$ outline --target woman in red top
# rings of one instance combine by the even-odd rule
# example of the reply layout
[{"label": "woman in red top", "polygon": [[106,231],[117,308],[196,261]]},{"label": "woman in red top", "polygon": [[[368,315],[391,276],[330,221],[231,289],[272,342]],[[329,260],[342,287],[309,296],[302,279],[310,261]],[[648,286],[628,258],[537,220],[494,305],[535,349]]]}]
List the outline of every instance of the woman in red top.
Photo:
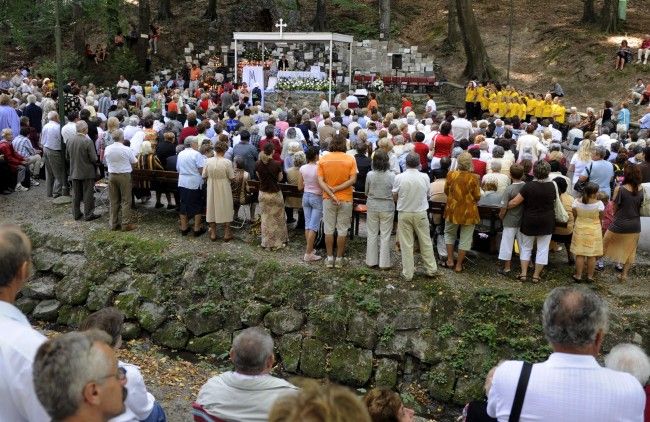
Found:
[{"label": "woman in red top", "polygon": [[407,108],[411,108],[412,111],[412,104],[410,100],[405,96],[402,96],[402,106],[401,110],[402,114],[406,114],[405,109]]},{"label": "woman in red top", "polygon": [[282,145],[279,139],[274,136],[274,126],[269,124],[265,128],[265,138],[262,139],[259,144],[259,150],[264,152],[264,148],[267,143],[273,143],[274,147],[274,151],[272,156],[275,161],[282,162],[282,160],[280,156],[282,151]]},{"label": "woman in red top", "polygon": [[440,132],[433,138],[431,146],[431,150],[433,154],[433,157],[439,159],[445,157],[450,157],[454,142],[454,138],[451,134],[451,124],[446,121],[441,124],[440,128]]}]

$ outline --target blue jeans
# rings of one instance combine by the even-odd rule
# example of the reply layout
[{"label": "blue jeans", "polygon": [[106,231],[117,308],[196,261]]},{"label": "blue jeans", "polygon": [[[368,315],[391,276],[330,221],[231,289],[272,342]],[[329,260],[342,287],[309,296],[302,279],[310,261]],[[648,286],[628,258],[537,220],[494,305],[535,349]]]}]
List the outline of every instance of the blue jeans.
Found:
[{"label": "blue jeans", "polygon": [[310,230],[316,232],[318,232],[320,226],[320,222],[322,217],[323,203],[322,195],[318,195],[313,193],[305,192],[303,195],[302,203],[303,207],[305,222],[305,230]]},{"label": "blue jeans", "polygon": [[141,422],[165,422],[167,421],[165,413],[160,404],[156,401],[154,404],[153,408],[149,416],[144,420]]}]

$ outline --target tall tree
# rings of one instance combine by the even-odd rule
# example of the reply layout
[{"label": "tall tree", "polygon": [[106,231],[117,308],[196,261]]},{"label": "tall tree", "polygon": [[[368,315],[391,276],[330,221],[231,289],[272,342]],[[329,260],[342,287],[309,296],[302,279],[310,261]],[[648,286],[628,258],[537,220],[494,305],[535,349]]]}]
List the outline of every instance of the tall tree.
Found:
[{"label": "tall tree", "polygon": [[120,25],[120,11],[123,10],[122,7],[121,0],[106,0],[106,4],[107,22],[106,22],[109,35],[113,36],[117,34],[121,30]]},{"label": "tall tree", "polygon": [[595,0],[583,0],[584,6],[583,4],[583,9],[582,22],[588,23],[592,23],[596,22],[597,18],[595,10],[594,1]]},{"label": "tall tree", "polygon": [[619,2],[612,0],[604,0],[603,3],[600,16],[601,25],[601,29],[603,32],[610,33],[617,32],[619,28],[618,8]]},{"label": "tall tree", "polygon": [[380,34],[380,39],[384,40],[388,40],[390,37],[391,11],[391,0],[379,0],[379,6],[380,20],[379,24]]},{"label": "tall tree", "polygon": [[467,61],[463,74],[465,77],[476,77],[480,80],[495,79],[496,71],[491,64],[479,31],[471,4],[472,0],[456,0],[459,27],[462,35],[462,39]]},{"label": "tall tree", "polygon": [[208,4],[206,10],[204,14],[204,18],[208,19],[209,21],[213,21],[217,20],[217,0],[208,0]]},{"label": "tall tree", "polygon": [[448,0],[447,3],[448,15],[447,24],[447,36],[444,47],[450,50],[455,50],[455,46],[460,40],[460,34],[458,29],[457,6],[455,0]]},{"label": "tall tree", "polygon": [[318,32],[319,31],[323,31],[327,29],[327,24],[326,11],[325,0],[317,0],[316,5],[316,11],[312,22],[313,30]]},{"label": "tall tree", "polygon": [[158,12],[157,16],[159,20],[168,20],[172,18],[173,18],[173,16],[171,8],[171,1],[169,0],[159,0],[158,6]]},{"label": "tall tree", "polygon": [[85,48],[85,32],[83,14],[83,8],[80,0],[72,0],[72,13],[73,37],[74,35],[73,43],[75,52],[83,55]]},{"label": "tall tree", "polygon": [[140,37],[140,34],[149,34],[150,16],[150,0],[138,0],[138,25],[139,37],[137,45],[137,50],[138,62],[144,65],[145,60],[149,43],[148,39]]}]

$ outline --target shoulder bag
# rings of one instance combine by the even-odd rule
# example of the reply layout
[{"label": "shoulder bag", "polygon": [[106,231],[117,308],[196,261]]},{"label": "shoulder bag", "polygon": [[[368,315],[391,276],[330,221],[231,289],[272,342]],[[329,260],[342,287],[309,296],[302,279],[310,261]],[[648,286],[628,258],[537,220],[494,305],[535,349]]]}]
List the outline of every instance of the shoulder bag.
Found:
[{"label": "shoulder bag", "polygon": [[554,207],[555,221],[562,223],[567,223],[569,219],[569,216],[561,201],[561,200],[557,186],[554,182],[549,182],[553,184],[556,193],[555,198]]},{"label": "shoulder bag", "polygon": [[593,164],[592,162],[587,170],[587,179],[583,180],[578,180],[574,186],[574,191],[581,193],[583,192],[584,188],[589,181],[590,177],[590,175],[592,168]]},{"label": "shoulder bag", "polygon": [[518,422],[520,418],[521,413],[532,368],[532,364],[528,362],[523,362],[522,368],[511,410],[508,422]]}]

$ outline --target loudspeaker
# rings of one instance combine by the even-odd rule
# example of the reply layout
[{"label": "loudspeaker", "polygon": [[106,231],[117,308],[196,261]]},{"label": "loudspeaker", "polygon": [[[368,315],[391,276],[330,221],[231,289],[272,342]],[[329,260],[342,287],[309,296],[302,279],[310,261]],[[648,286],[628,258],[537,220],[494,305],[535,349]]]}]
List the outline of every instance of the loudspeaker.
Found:
[{"label": "loudspeaker", "polygon": [[402,68],[402,55],[400,54],[393,54],[392,57],[392,69],[395,70],[401,70]]}]

